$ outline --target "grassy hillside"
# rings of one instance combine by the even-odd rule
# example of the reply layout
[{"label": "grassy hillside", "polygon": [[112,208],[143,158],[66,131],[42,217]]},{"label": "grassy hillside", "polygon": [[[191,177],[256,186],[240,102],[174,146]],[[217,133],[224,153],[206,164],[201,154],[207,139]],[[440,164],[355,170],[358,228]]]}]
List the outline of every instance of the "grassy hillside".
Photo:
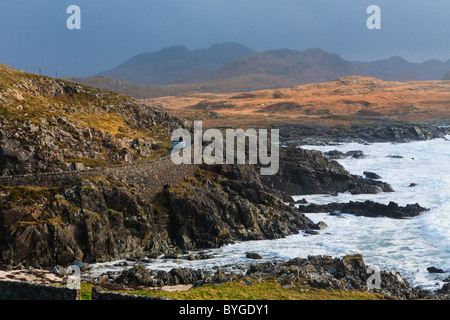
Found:
[{"label": "grassy hillside", "polygon": [[170,144],[169,133],[174,128],[187,125],[182,121],[156,108],[150,107],[127,96],[104,91],[51,78],[22,72],[0,64],[0,145],[2,152],[0,159],[0,175],[24,173],[69,170],[75,166],[79,168],[130,162],[157,157],[166,153]]}]

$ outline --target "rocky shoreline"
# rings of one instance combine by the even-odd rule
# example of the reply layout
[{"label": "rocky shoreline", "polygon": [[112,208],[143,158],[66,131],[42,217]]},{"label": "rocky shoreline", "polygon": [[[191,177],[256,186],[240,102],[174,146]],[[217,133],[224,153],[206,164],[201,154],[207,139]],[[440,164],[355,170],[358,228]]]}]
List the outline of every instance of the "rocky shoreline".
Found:
[{"label": "rocky shoreline", "polygon": [[[100,172],[97,176],[78,176],[71,183],[38,185],[0,186],[0,262],[6,278],[27,279],[27,273],[43,279],[50,269],[63,280],[66,275],[63,268],[75,263],[86,270],[86,264],[127,259],[140,262],[158,256],[175,257],[185,252],[219,247],[239,241],[277,239],[301,232],[312,235],[327,226],[323,222],[315,223],[301,210],[339,212],[376,216],[382,212],[394,218],[412,217],[426,209],[416,205],[400,207],[394,203],[384,206],[374,203],[331,204],[324,206],[309,205],[298,209],[293,205],[292,195],[335,194],[348,191],[353,194],[374,194],[394,191],[391,186],[374,175],[370,179],[350,174],[342,165],[319,152],[296,148],[305,144],[330,144],[354,141],[363,143],[384,142],[402,142],[440,138],[450,133],[450,127],[374,120],[372,124],[334,127],[299,125],[279,125],[282,141],[296,146],[280,149],[280,170],[276,175],[267,177],[259,175],[259,165],[237,165],[197,166],[189,176],[181,176],[180,183],[162,183],[155,196],[146,193],[162,173],[150,174],[142,184]],[[0,172],[2,176],[36,173],[61,172],[75,173],[84,169],[149,160],[165,154],[170,147],[169,133],[179,127],[192,128],[189,121],[171,116],[158,108],[149,107],[130,98],[45,77],[34,76],[2,66],[2,90],[4,111],[0,120]],[[253,278],[274,279],[286,286],[306,285],[333,290],[363,290],[368,273],[360,255],[341,259],[326,257],[299,258],[286,262],[271,261],[253,265],[245,275],[236,276],[220,270],[214,274],[179,269],[166,273],[141,269],[125,270],[117,279],[103,278],[104,284],[117,286],[189,283],[193,285],[237,279],[251,282]],[[426,298],[427,294],[412,288],[397,274],[381,273],[387,288],[380,295],[406,299]],[[364,157],[359,152],[337,156]],[[247,258],[259,258],[255,252]]]},{"label": "rocky shoreline", "polygon": [[417,216],[424,212],[430,210],[422,207],[418,204],[409,204],[403,207],[394,202],[391,202],[387,205],[368,200],[364,202],[355,202],[351,201],[347,203],[331,203],[323,205],[312,204],[299,206],[298,210],[303,213],[316,213],[327,212],[331,215],[340,215],[343,213],[352,214],[357,216],[374,217],[387,217],[397,219],[403,219]]},{"label": "rocky shoreline", "polygon": [[297,145],[330,145],[342,143],[358,142],[364,144],[381,142],[402,143],[414,141],[422,141],[440,138],[450,134],[450,125],[449,121],[434,122],[428,123],[409,123],[391,120],[392,119],[374,119],[371,123],[346,126],[333,126],[333,127],[314,125],[285,124],[277,125],[272,128],[280,129],[280,140],[286,143],[293,143]]},{"label": "rocky shoreline", "polygon": [[[303,231],[312,235],[327,227],[323,222],[314,223],[303,214],[312,212],[346,213],[371,217],[384,216],[395,218],[407,218],[416,216],[427,210],[418,204],[401,207],[394,203],[383,205],[372,201],[343,203],[332,203],[324,205],[308,204],[294,208],[291,195],[328,194],[349,191],[353,194],[365,194],[394,191],[391,186],[366,172],[370,179],[350,174],[338,163],[319,152],[290,147],[281,149],[279,173],[275,176],[263,177],[258,174],[258,166],[242,165],[199,166],[194,177],[186,177],[185,182],[178,185],[168,185],[153,202],[143,199],[134,187],[118,180],[98,179],[81,179],[78,185],[67,188],[47,190],[50,197],[39,191],[39,197],[28,190],[20,198],[19,204],[10,201],[12,195],[17,196],[17,188],[4,188],[9,197],[2,196],[11,206],[2,207],[3,218],[16,219],[14,233],[4,237],[13,244],[3,243],[2,252],[3,264],[22,265],[37,268],[69,265],[72,261],[77,260],[91,263],[124,259],[140,261],[163,254],[168,258],[179,257],[182,252],[212,248],[239,241],[276,239]],[[359,264],[346,281],[357,285],[339,285],[342,274],[329,273],[330,268],[342,268],[343,260],[329,257],[315,257],[304,260],[298,258],[285,263],[274,261],[252,266],[245,275],[237,276],[221,271],[214,274],[208,271],[177,269],[168,272],[139,269],[137,274],[144,275],[148,280],[132,280],[135,275],[124,272],[116,279],[102,277],[91,281],[119,289],[129,286],[166,286],[183,284],[198,285],[226,279],[235,281],[254,277],[256,270],[267,279],[278,276],[276,281],[285,281],[286,277],[294,277],[289,270],[300,265],[307,269],[316,268],[316,273],[308,273],[301,267],[296,273],[306,272],[309,286],[318,286],[327,290],[364,290],[362,277],[365,266]],[[437,293],[426,292],[412,288],[397,273],[385,273],[387,287],[379,293],[385,298],[408,299],[447,299],[447,284]],[[33,217],[28,215],[30,200],[34,207],[49,208],[53,210],[53,219],[62,219],[60,224],[40,222],[40,215],[35,212]],[[59,245],[51,251],[48,242],[50,236]],[[346,156],[364,156],[356,152]],[[84,238],[89,239],[87,243],[79,241]],[[8,265],[7,270],[16,268]],[[9,216],[13,211],[15,216]]]},{"label": "rocky shoreline", "polygon": [[300,194],[345,192],[364,193],[393,192],[392,187],[386,183],[352,175],[336,162],[325,158],[320,152],[292,148],[280,151],[280,173],[268,179],[261,176],[257,166],[247,165],[234,165],[198,166],[194,176],[186,177],[182,183],[167,186],[153,199],[147,198],[141,189],[118,178],[104,177],[82,177],[73,185],[61,187],[1,187],[2,205],[0,212],[3,223],[0,240],[1,262],[8,264],[39,265],[44,266],[64,265],[76,260],[89,263],[159,255],[185,250],[195,250],[218,247],[239,241],[275,239],[297,233],[301,230],[311,232],[321,229],[322,225],[315,224],[302,213],[286,204],[294,201],[289,195]]},{"label": "rocky shoreline", "polygon": [[164,287],[179,286],[186,286],[185,289],[197,288],[207,284],[234,283],[243,282],[249,286],[255,283],[273,282],[281,284],[283,289],[292,290],[304,290],[308,288],[321,289],[333,291],[377,293],[382,299],[406,300],[423,299],[431,299],[446,300],[450,299],[450,292],[448,283],[435,293],[419,288],[413,288],[397,271],[386,271],[382,270],[377,274],[378,280],[374,280],[373,271],[364,262],[363,257],[359,254],[354,255],[348,255],[342,258],[335,258],[327,256],[310,256],[306,258],[296,258],[286,261],[267,261],[252,264],[241,272],[231,272],[227,269],[217,267],[214,271],[202,269],[174,268],[169,271],[151,270],[138,263],[127,269],[119,272],[107,272],[97,277],[89,279],[90,283],[111,291],[157,291]]}]

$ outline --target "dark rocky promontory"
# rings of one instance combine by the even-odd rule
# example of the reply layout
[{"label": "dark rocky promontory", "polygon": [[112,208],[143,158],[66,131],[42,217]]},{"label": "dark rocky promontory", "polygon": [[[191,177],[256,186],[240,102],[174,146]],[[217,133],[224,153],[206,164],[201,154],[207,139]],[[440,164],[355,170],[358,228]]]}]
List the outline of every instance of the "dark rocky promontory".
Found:
[{"label": "dark rocky promontory", "polygon": [[331,203],[323,205],[312,204],[305,206],[299,206],[298,210],[303,213],[309,213],[328,212],[334,214],[346,213],[358,216],[375,217],[387,217],[399,219],[414,217],[419,215],[424,212],[430,210],[420,206],[419,204],[409,204],[403,207],[391,201],[388,205],[381,204],[368,200],[364,202],[355,202],[351,201],[347,203]]},{"label": "dark rocky promontory", "polygon": [[325,194],[335,194],[348,191],[353,194],[374,194],[382,192],[390,192],[394,191],[390,185],[384,182],[365,179],[363,177],[350,174],[341,164],[324,156],[321,152],[313,150],[306,150],[294,147],[280,148],[280,167],[278,173],[272,176],[263,176],[262,180],[264,184],[276,190],[280,190],[290,195]]}]

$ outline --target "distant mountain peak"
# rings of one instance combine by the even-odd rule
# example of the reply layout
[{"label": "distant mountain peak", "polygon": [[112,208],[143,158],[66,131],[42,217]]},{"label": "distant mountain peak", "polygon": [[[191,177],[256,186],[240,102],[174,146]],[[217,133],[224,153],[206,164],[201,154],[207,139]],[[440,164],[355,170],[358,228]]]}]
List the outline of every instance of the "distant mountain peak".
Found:
[{"label": "distant mountain peak", "polygon": [[410,62],[405,59],[399,56],[391,56],[390,58],[383,60],[377,60],[380,61],[387,61],[397,63],[408,63]]},{"label": "distant mountain peak", "polygon": [[117,67],[111,70],[100,73],[96,76],[107,76],[135,83],[148,84],[162,84],[181,83],[187,81],[194,75],[210,72],[219,68],[225,64],[232,61],[254,53],[254,51],[236,42],[227,42],[212,45],[206,49],[199,49],[191,51],[182,45],[167,47],[155,52],[145,52],[135,56]]},{"label": "distant mountain peak", "polygon": [[146,52],[136,56],[116,68],[100,74],[134,83],[144,84],[171,85],[179,85],[196,84],[199,88],[212,87],[217,86],[216,91],[229,90],[237,85],[236,91],[240,91],[241,86],[255,90],[262,88],[271,88],[317,82],[324,82],[351,75],[372,77],[384,80],[400,81],[421,80],[440,80],[449,69],[450,60],[445,63],[435,59],[420,63],[412,63],[399,56],[393,56],[389,58],[370,62],[352,61],[347,61],[337,54],[326,51],[321,48],[310,48],[303,51],[284,48],[256,52],[237,42],[213,43],[209,48],[191,50],[181,45],[169,47],[150,53]]},{"label": "distant mountain peak", "polygon": [[170,53],[185,54],[190,52],[190,50],[186,47],[182,45],[175,45],[177,46],[172,46],[164,48],[156,52],[161,53]]},{"label": "distant mountain peak", "polygon": [[325,51],[320,48],[310,48],[304,51],[303,52],[307,54],[311,54],[326,53],[330,53]]},{"label": "distant mountain peak", "polygon": [[252,50],[247,47],[237,42],[226,42],[222,43],[217,43],[213,44],[209,47],[210,49],[217,48],[227,48],[225,47],[232,48],[230,47],[241,48],[250,50]]}]

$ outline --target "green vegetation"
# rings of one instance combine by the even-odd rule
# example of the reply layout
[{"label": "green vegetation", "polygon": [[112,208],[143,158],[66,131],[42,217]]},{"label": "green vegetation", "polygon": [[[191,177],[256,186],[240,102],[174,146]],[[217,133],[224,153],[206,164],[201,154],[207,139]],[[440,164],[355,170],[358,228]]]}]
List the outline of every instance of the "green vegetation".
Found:
[{"label": "green vegetation", "polygon": [[28,186],[24,186],[10,187],[0,186],[0,192],[8,195],[6,201],[2,206],[7,208],[11,208],[18,205],[33,205],[40,200],[45,199],[51,201],[55,200],[55,195],[62,189],[55,187],[44,187]]},{"label": "green vegetation", "polygon": [[124,293],[151,296],[163,297],[180,300],[379,300],[384,298],[381,295],[362,291],[348,291],[317,289],[302,285],[296,285],[289,287],[284,287],[279,283],[275,281],[262,282],[252,279],[252,283],[240,281],[238,282],[227,282],[219,284],[208,284],[193,288],[187,291],[173,292],[168,292],[157,290],[120,291]]},{"label": "green vegetation", "polygon": [[112,164],[103,159],[99,159],[89,158],[77,157],[79,158],[71,158],[65,159],[63,160],[67,163],[81,163],[85,166],[88,167],[93,168],[111,165]]},{"label": "green vegetation", "polygon": [[81,300],[92,300],[92,289],[94,286],[94,285],[87,283],[83,283],[82,281],[81,286]]}]

